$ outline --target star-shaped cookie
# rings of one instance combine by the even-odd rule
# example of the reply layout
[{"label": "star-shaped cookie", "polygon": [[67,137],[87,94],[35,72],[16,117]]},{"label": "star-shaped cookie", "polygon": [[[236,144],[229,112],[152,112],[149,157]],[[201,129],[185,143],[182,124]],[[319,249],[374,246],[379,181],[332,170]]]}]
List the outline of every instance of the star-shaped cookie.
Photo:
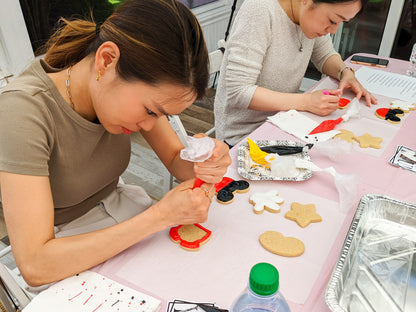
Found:
[{"label": "star-shaped cookie", "polygon": [[315,212],[316,208],[314,204],[309,204],[303,205],[299,203],[295,202],[293,202],[291,206],[291,210],[289,211],[285,214],[285,218],[286,218],[290,220],[295,221],[303,228],[313,222],[318,222],[322,221],[322,217],[317,213]]},{"label": "star-shaped cookie", "polygon": [[366,148],[370,147],[378,149],[380,149],[380,145],[383,139],[379,137],[374,137],[371,135],[367,133],[366,133],[363,135],[358,137],[354,137],[354,140],[358,142],[359,143],[361,148]]}]

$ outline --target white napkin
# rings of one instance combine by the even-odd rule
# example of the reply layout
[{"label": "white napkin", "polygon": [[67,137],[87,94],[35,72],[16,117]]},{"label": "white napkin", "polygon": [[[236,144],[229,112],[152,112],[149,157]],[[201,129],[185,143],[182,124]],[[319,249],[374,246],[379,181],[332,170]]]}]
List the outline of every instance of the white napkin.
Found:
[{"label": "white napkin", "polygon": [[308,134],[320,124],[295,110],[290,110],[286,112],[279,112],[272,116],[268,117],[268,121],[274,124],[282,129],[282,130],[294,135],[305,142],[310,143],[314,143],[328,140],[340,132],[336,130],[332,130],[325,132],[310,135]]}]

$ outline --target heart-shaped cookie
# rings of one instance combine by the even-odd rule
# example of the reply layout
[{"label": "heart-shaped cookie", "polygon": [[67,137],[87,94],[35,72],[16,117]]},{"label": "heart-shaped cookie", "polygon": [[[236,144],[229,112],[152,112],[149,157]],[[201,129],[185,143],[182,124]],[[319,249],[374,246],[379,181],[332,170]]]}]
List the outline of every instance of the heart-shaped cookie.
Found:
[{"label": "heart-shaped cookie", "polygon": [[259,240],[261,245],[267,250],[275,254],[287,257],[295,257],[299,256],[303,254],[305,249],[303,242],[296,238],[292,237],[286,237],[279,232],[273,231],[267,231],[260,235]]}]

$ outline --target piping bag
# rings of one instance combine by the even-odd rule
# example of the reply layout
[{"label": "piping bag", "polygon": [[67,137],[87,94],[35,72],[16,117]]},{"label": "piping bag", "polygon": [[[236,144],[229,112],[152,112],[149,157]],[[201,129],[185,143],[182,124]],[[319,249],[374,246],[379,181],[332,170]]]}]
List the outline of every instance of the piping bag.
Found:
[{"label": "piping bag", "polygon": [[[183,143],[185,148],[180,151],[180,155],[181,159],[193,162],[203,162],[211,157],[213,150],[215,146],[215,143],[213,139],[209,137],[195,138],[190,136],[186,136]],[[194,183],[193,188],[199,187],[205,182],[197,178]]]},{"label": "piping bag", "polygon": [[273,175],[277,176],[282,175],[292,177],[299,175],[299,169],[307,169],[316,172],[325,172],[333,176],[334,180],[339,196],[340,207],[341,211],[345,212],[354,205],[357,193],[357,185],[356,176],[352,175],[344,175],[338,174],[333,166],[323,169],[308,160],[293,157],[289,158],[285,157],[280,157],[276,154],[274,154],[274,158],[271,162],[270,168]]},{"label": "piping bag", "polygon": [[359,103],[357,98],[355,98],[350,102],[350,107],[344,115],[339,118],[332,120],[326,120],[322,122],[308,134],[310,135],[320,133],[332,130],[334,129],[336,125],[343,121],[348,121],[349,118],[358,115],[359,111]]}]

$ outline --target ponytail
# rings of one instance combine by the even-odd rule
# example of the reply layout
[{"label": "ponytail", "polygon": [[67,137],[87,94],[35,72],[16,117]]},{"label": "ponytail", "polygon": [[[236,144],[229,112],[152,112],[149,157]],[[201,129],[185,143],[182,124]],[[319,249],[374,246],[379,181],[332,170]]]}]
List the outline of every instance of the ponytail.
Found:
[{"label": "ponytail", "polygon": [[89,54],[89,47],[99,36],[96,25],[93,21],[89,21],[77,19],[70,21],[62,17],[58,22],[60,27],[57,30],[46,43],[44,48],[46,49],[45,61],[50,65],[57,68],[66,68],[77,63]]},{"label": "ponytail", "polygon": [[98,33],[96,29],[96,24],[92,21],[75,20],[71,21],[61,18],[61,26],[46,44],[47,51],[45,60],[49,65],[59,68],[66,68],[75,64],[87,56],[96,52],[103,42],[110,41],[116,44],[120,51],[120,57],[116,69],[119,76],[126,81],[138,80],[152,85],[162,82],[168,82],[190,87],[194,90],[198,98],[203,97],[208,81],[208,54],[202,30],[196,17],[190,10],[177,0],[128,0],[103,22]]}]

